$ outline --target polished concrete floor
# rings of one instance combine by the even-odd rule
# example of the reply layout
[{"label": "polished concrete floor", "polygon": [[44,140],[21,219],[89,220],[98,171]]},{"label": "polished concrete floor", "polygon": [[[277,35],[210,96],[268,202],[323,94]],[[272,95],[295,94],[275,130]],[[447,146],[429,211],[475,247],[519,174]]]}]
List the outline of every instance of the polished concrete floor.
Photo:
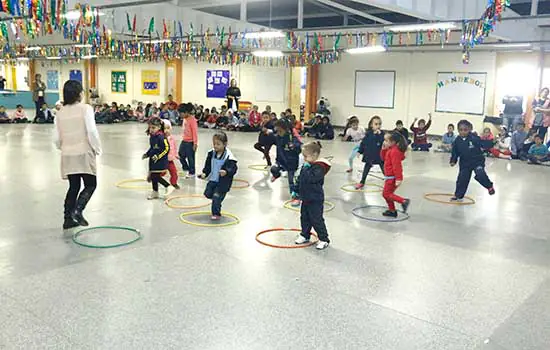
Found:
[{"label": "polished concrete floor", "polygon": [[[52,127],[44,125],[0,125],[0,349],[70,348],[75,349],[423,349],[550,349],[550,247],[549,240],[550,169],[502,160],[488,159],[488,173],[495,182],[497,194],[491,197],[474,181],[468,194],[477,200],[476,205],[459,207],[426,201],[422,196],[429,192],[453,192],[457,169],[448,167],[447,155],[428,153],[409,154],[405,164],[406,179],[400,193],[413,199],[410,220],[398,223],[372,223],[353,217],[350,210],[364,204],[384,205],[380,193],[346,193],[339,188],[352,179],[345,172],[350,143],[325,142],[323,152],[334,157],[334,165],[325,182],[326,198],[337,206],[325,215],[332,241],[330,248],[320,253],[313,248],[282,250],[259,245],[255,240],[256,232],[275,227],[299,227],[299,214],[281,207],[288,194],[284,179],[272,184],[262,172],[248,169],[248,165],[262,163],[261,155],[252,148],[256,134],[230,134],[230,146],[239,160],[238,178],[251,182],[250,188],[232,191],[224,203],[224,210],[241,217],[238,225],[218,229],[190,226],[179,222],[180,210],[170,209],[161,201],[146,201],[146,190],[123,190],[114,186],[120,180],[144,177],[147,162],[140,160],[148,141],[141,124],[99,126],[105,150],[99,161],[99,187],[85,214],[93,225],[125,225],[140,229],[144,239],[126,247],[102,250],[79,247],[61,229],[63,199],[67,184],[59,177],[59,155],[52,143]],[[181,180],[182,193],[201,193],[205,183],[200,180]],[[211,131],[201,131],[198,159],[201,166],[211,140]],[[293,240],[292,232],[265,236],[271,242],[288,245]],[[105,239],[117,239],[116,233],[103,232]]]}]

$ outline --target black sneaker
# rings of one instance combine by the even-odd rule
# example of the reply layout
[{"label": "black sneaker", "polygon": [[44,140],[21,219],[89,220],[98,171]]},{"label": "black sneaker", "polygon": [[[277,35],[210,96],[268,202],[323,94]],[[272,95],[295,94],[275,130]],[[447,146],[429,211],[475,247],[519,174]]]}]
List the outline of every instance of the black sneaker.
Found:
[{"label": "black sneaker", "polygon": [[386,217],[391,217],[396,218],[398,215],[397,211],[393,211],[387,210],[381,214]]},{"label": "black sneaker", "polygon": [[179,190],[180,188],[179,184],[174,184],[172,185],[175,189]]},{"label": "black sneaker", "polygon": [[63,230],[66,230],[74,228],[80,226],[78,222],[77,222],[72,218],[65,218],[63,225]]},{"label": "black sneaker", "polygon": [[459,198],[455,196],[453,196],[452,198],[451,196],[450,202],[456,202],[461,203],[463,202],[463,198]]},{"label": "black sneaker", "polygon": [[400,205],[402,205],[402,209],[404,213],[407,213],[408,207],[410,206],[411,200],[409,199],[405,199],[405,201]]},{"label": "black sneaker", "polygon": [[495,191],[494,187],[492,187],[488,189],[488,193],[491,195],[494,195],[495,193]]}]

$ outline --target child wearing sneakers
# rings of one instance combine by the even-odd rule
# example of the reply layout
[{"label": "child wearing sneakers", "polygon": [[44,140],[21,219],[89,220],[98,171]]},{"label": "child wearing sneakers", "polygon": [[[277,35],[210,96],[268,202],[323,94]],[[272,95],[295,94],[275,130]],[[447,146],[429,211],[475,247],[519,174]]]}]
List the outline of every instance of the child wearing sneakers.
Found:
[{"label": "child wearing sneakers", "polygon": [[395,207],[395,202],[401,203],[404,214],[406,213],[411,201],[395,194],[395,192],[400,186],[403,180],[403,171],[402,162],[405,158],[405,153],[409,145],[398,131],[393,131],[386,139],[381,153],[381,157],[383,161],[384,166],[385,182],[383,192],[383,196],[388,205],[388,210],[381,215],[388,217],[395,217],[399,216]]},{"label": "child wearing sneakers", "polygon": [[152,193],[148,196],[148,200],[159,199],[159,182],[166,190],[163,197],[167,197],[174,191],[174,187],[169,184],[162,176],[168,168],[168,155],[170,148],[168,141],[165,136],[164,131],[164,122],[159,118],[153,118],[149,121],[147,133],[150,138],[150,149],[141,157],[144,159],[149,159],[149,177],[152,183]]},{"label": "child wearing sneakers", "polygon": [[175,164],[176,159],[180,159],[177,152],[176,142],[172,134],[172,126],[170,120],[163,120],[164,126],[164,132],[169,144],[170,148],[168,155],[168,169],[170,176],[170,184],[176,189],[180,189],[178,182],[178,172],[177,168]]},{"label": "child wearing sneakers", "polygon": [[291,205],[298,206],[300,203],[297,197],[294,178],[295,174],[298,169],[301,150],[301,143],[296,136],[293,135],[291,126],[286,120],[282,119],[276,122],[276,165],[271,167],[272,181],[273,182],[281,176],[281,171],[286,171],[287,173],[290,192],[292,200]]},{"label": "child wearing sneakers", "polygon": [[262,122],[260,126],[261,130],[258,137],[258,142],[254,146],[255,149],[262,153],[267,163],[266,169],[271,167],[272,165],[270,154],[271,147],[276,144],[276,139],[274,131],[274,124],[271,120],[270,115],[266,110],[262,114]]},{"label": "child wearing sneakers", "polygon": [[180,104],[178,110],[180,117],[183,121],[182,126],[182,141],[178,152],[183,170],[188,172],[187,178],[193,178],[195,175],[195,154],[198,147],[198,124],[195,116],[195,110],[192,103]]},{"label": "child wearing sneakers", "polygon": [[348,160],[349,166],[348,170],[345,172],[349,173],[353,172],[353,162],[359,151],[359,146],[365,135],[365,131],[364,128],[359,126],[359,120],[356,116],[352,116],[348,122],[349,126],[344,135],[344,140],[354,142],[355,144],[354,148],[353,148]]},{"label": "child wearing sneakers", "polygon": [[373,165],[378,164],[383,173],[383,162],[380,154],[384,139],[384,133],[381,129],[382,123],[380,116],[373,116],[369,122],[367,131],[365,136],[361,142],[358,152],[363,155],[362,161],[365,163],[360,183],[355,185],[355,189],[359,190],[363,189],[367,177]]},{"label": "child wearing sneakers", "polygon": [[[414,139],[412,146],[412,151],[424,151],[429,152],[429,150],[432,146],[432,144],[428,142],[428,137],[427,132],[431,125],[431,121],[432,117],[430,112],[429,117],[427,124],[424,119],[421,119],[415,118],[410,128],[413,133]],[[418,120],[418,127],[414,126]]]},{"label": "child wearing sneakers", "polygon": [[227,135],[222,131],[218,131],[213,136],[213,149],[209,151],[205,163],[202,174],[198,176],[202,179],[208,178],[208,182],[204,193],[205,197],[212,200],[211,210],[212,220],[220,220],[222,215],[221,208],[226,195],[230,190],[232,185],[233,179],[238,169],[236,159],[227,147],[228,141]]},{"label": "child wearing sneakers", "polygon": [[451,199],[452,202],[462,202],[468,188],[472,172],[476,173],[474,179],[487,189],[490,195],[495,195],[494,187],[485,170],[485,158],[482,147],[482,141],[479,136],[473,134],[471,131],[473,127],[469,121],[465,120],[461,120],[458,124],[459,135],[454,142],[450,162],[450,166],[455,166],[460,158],[459,171],[456,186],[455,195]]},{"label": "child wearing sneakers", "polygon": [[311,142],[303,146],[302,151],[305,162],[301,170],[298,180],[297,192],[298,192],[302,201],[301,210],[301,233],[297,238],[295,244],[303,244],[309,242],[312,228],[314,229],[319,239],[316,249],[321,250],[328,248],[330,242],[327,230],[323,216],[324,204],[324,178],[330,169],[330,163],[325,160],[320,160],[321,144],[318,142]]}]

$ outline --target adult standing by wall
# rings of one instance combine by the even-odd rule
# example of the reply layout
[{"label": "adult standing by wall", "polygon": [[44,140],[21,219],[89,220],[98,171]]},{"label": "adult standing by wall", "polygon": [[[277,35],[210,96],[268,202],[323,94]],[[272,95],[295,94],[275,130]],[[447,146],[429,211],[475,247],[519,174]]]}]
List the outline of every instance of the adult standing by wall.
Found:
[{"label": "adult standing by wall", "polygon": [[533,114],[531,126],[531,129],[536,131],[537,134],[540,135],[543,140],[545,140],[547,130],[550,125],[550,101],[549,97],[550,91],[549,89],[545,87],[540,92],[533,102]]},{"label": "adult standing by wall", "polygon": [[6,88],[6,82],[7,82],[5,78],[4,77],[0,75],[0,91],[5,90]]},{"label": "adult standing by wall", "polygon": [[41,79],[41,74],[36,74],[35,77],[33,88],[33,100],[35,103],[36,110],[35,115],[35,117],[38,116],[43,104],[45,103],[45,95],[46,85]]},{"label": "adult standing by wall", "polygon": [[523,122],[523,96],[515,96],[507,95],[503,98],[502,102],[505,106],[503,112],[503,124],[509,132],[515,130],[516,125]]},{"label": "adult standing by wall", "polygon": [[[88,222],[83,217],[82,213],[93,194],[97,185],[96,172],[97,174],[96,158],[101,152],[101,144],[95,122],[93,108],[89,105],[82,103],[83,95],[83,88],[80,82],[73,80],[69,80],[64,84],[63,93],[63,107],[58,111],[55,119],[56,129],[56,145],[61,151],[61,174],[63,179],[68,179],[69,185],[64,204],[64,220],[63,229],[68,229],[79,226],[88,226]],[[80,193],[81,183],[84,182],[84,189]]]},{"label": "adult standing by wall", "polygon": [[239,88],[235,79],[231,79],[230,86],[227,91],[226,93],[226,97],[228,102],[228,109],[236,111],[240,110],[239,109],[239,100],[241,97],[241,92]]}]

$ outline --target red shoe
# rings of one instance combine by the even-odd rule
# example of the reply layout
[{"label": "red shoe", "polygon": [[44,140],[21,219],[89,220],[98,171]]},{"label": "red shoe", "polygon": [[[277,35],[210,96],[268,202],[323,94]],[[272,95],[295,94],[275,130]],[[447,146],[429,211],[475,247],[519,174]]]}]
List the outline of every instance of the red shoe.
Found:
[{"label": "red shoe", "polygon": [[488,189],[488,191],[490,195],[494,195],[495,193],[495,189],[492,187]]},{"label": "red shoe", "polygon": [[275,182],[278,178],[274,176],[271,177],[271,182]]},{"label": "red shoe", "polygon": [[359,190],[363,189],[365,185],[361,183],[359,183],[355,185],[355,189],[358,190]]},{"label": "red shoe", "polygon": [[221,216],[213,215],[211,216],[211,220],[215,221],[219,221],[221,218]]}]

